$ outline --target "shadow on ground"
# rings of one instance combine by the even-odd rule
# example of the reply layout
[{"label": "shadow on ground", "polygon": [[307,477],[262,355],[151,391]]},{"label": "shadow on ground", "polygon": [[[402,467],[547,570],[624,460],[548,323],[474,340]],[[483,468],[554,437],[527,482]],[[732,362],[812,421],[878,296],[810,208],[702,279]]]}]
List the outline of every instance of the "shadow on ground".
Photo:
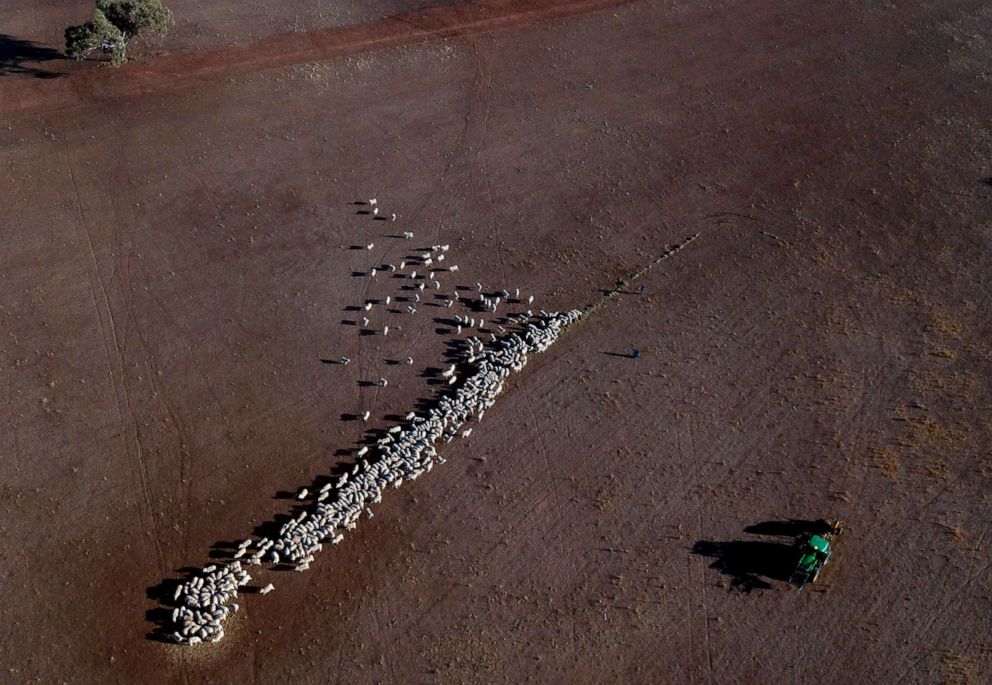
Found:
[{"label": "shadow on ground", "polygon": [[770,580],[788,581],[798,559],[797,539],[805,535],[828,533],[831,525],[825,520],[788,519],[783,521],[766,521],[746,527],[743,532],[755,535],[785,537],[787,541],[748,540],[722,541],[699,540],[695,543],[692,550],[694,554],[715,559],[709,567],[731,578],[731,588],[747,594],[755,589],[771,589]]},{"label": "shadow on ground", "polygon": [[57,78],[63,74],[37,68],[33,65],[43,62],[64,59],[63,55],[59,52],[31,41],[20,40],[5,34],[0,34],[0,77],[10,75],[29,75],[38,78]]},{"label": "shadow on ground", "polygon": [[[250,538],[278,538],[283,525],[296,518],[302,513],[313,509],[315,499],[325,485],[331,485],[332,493],[338,480],[345,473],[354,474],[357,450],[373,445],[388,433],[384,427],[372,427],[363,431],[363,435],[353,448],[340,448],[335,455],[343,458],[327,474],[319,475],[306,484],[307,494],[299,498],[302,488],[279,490],[272,499],[293,502],[289,511],[279,513],[252,529]],[[175,628],[172,621],[172,612],[178,604],[176,593],[181,584],[194,575],[202,573],[202,568],[184,567],[175,570],[176,577],[166,579],[146,589],[146,597],[156,605],[144,612],[151,629],[145,636],[150,641],[173,643],[172,632]],[[445,341],[441,358],[443,365],[426,367],[420,376],[427,379],[428,394],[415,400],[413,411],[422,416],[437,405],[441,397],[448,396],[457,391],[457,387],[450,387],[442,375],[446,367],[451,364],[460,367],[459,376],[465,371],[463,358],[464,342],[458,338]],[[209,553],[210,564],[222,564],[233,560],[239,548],[237,540],[222,540],[213,544]],[[391,414],[378,418],[399,425],[409,424],[405,415]],[[294,567],[290,564],[272,564],[265,562],[266,571],[288,571]],[[341,415],[342,421],[356,421],[362,418],[360,414],[346,413]],[[240,588],[239,593],[257,593],[262,588],[255,586]],[[325,365],[337,365],[338,361],[324,358],[318,362]],[[359,385],[375,387],[375,382],[360,379]],[[375,457],[366,457],[367,462]]]}]

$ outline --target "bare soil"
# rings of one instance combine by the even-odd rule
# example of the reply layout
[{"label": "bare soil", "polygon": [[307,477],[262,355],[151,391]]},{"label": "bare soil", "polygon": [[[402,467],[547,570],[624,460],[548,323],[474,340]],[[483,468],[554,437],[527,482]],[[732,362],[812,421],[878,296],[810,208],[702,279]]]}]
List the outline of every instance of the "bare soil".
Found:
[{"label": "bare soil", "polygon": [[[264,31],[228,3],[171,3],[179,19],[172,36],[125,69],[24,59],[0,76],[0,393],[0,578],[0,661],[9,682],[627,682],[988,682],[992,677],[992,562],[987,545],[992,515],[992,367],[989,11],[982,2],[558,2],[499,0],[479,3],[338,3],[255,3],[251,12],[278,15]],[[350,306],[400,291],[400,280],[354,275],[432,243],[449,243],[459,269],[444,285],[520,288],[548,310],[584,305],[688,234],[699,240],[583,322],[518,375],[469,439],[446,447],[447,463],[389,495],[344,543],[321,554],[307,573],[265,572],[278,591],[264,597],[248,594],[220,644],[185,649],[154,640],[160,585],[292,508],[291,493],[343,463],[368,435],[437,392],[425,376],[451,340],[441,308],[390,316],[390,337],[359,335]],[[798,596],[786,583],[792,521],[841,517],[847,529],[819,582]],[[60,31],[86,3],[8,3],[10,36],[57,50]],[[374,222],[351,202],[372,196],[399,221]],[[386,389],[362,383],[388,375]],[[386,364],[411,354],[414,366]]]}]

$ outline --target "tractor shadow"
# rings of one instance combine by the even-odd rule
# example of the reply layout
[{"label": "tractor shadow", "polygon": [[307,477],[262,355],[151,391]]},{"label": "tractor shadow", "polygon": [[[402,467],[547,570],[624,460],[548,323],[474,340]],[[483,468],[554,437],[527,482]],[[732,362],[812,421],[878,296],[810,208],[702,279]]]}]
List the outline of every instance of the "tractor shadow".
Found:
[{"label": "tractor shadow", "polygon": [[731,588],[746,594],[756,589],[772,589],[768,580],[787,581],[798,557],[795,547],[790,544],[760,541],[736,541],[718,542],[701,540],[695,543],[692,550],[694,554],[714,558],[711,568],[730,578]]},{"label": "tractor shadow", "polygon": [[785,541],[751,540],[719,541],[699,540],[693,546],[691,553],[714,559],[709,567],[730,578],[730,588],[746,594],[756,589],[772,589],[771,580],[787,582],[799,558],[799,552],[795,542],[801,537],[810,534],[821,534],[830,531],[830,524],[823,520],[816,521],[795,519],[781,521],[766,521],[748,526],[743,531],[748,534],[786,538]]}]

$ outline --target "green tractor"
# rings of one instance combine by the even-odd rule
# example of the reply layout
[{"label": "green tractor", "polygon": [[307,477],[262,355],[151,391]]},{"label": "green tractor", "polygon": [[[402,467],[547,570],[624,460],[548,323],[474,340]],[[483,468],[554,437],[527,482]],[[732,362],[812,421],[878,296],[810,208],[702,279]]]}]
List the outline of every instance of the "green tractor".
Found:
[{"label": "green tractor", "polygon": [[807,583],[815,582],[821,570],[828,562],[832,553],[832,543],[843,531],[842,524],[838,521],[834,521],[826,525],[822,532],[805,534],[797,542],[799,554],[796,566],[789,579],[790,584],[798,585],[798,593],[801,593]]}]

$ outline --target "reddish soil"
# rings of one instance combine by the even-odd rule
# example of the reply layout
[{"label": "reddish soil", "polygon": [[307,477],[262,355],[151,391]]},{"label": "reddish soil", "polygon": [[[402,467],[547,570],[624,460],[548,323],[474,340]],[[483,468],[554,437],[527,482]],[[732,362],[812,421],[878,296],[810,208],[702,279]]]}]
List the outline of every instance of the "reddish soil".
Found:
[{"label": "reddish soil", "polygon": [[[0,77],[0,307],[4,431],[0,431],[1,659],[9,682],[988,682],[992,677],[992,560],[987,545],[992,515],[992,316],[992,187],[988,43],[992,13],[978,0],[904,3],[658,2],[500,2],[472,4],[385,3],[366,15],[252,43],[229,24],[230,42],[208,44],[183,34],[184,17],[160,49],[176,53],[113,70],[49,60]],[[548,310],[582,305],[696,230],[703,237],[647,275],[645,294],[617,297],[524,369],[470,437],[446,448],[447,464],[384,498],[374,517],[302,573],[264,572],[276,593],[246,597],[220,645],[184,648],[152,640],[158,584],[208,560],[212,549],[293,508],[282,496],[350,458],[366,427],[346,416],[370,409],[377,429],[435,392],[421,374],[440,360],[445,341],[426,306],[388,337],[358,335],[347,307],[398,291],[395,281],[352,276],[375,263],[401,260],[410,247],[449,242],[459,284],[520,287]],[[745,532],[758,523],[840,517],[848,527],[820,581],[798,597],[782,578],[783,537]],[[54,40],[84,3],[18,14],[21,40]],[[372,222],[349,202],[374,195],[399,222]],[[229,20],[213,3],[176,3],[212,27]],[[303,3],[261,5],[287,22]],[[26,78],[34,68],[67,73],[59,79]],[[391,379],[384,390],[358,384],[383,375]],[[320,362],[342,354],[355,360],[346,368]],[[386,366],[411,353],[417,364]],[[413,243],[388,236],[415,230]]]}]

